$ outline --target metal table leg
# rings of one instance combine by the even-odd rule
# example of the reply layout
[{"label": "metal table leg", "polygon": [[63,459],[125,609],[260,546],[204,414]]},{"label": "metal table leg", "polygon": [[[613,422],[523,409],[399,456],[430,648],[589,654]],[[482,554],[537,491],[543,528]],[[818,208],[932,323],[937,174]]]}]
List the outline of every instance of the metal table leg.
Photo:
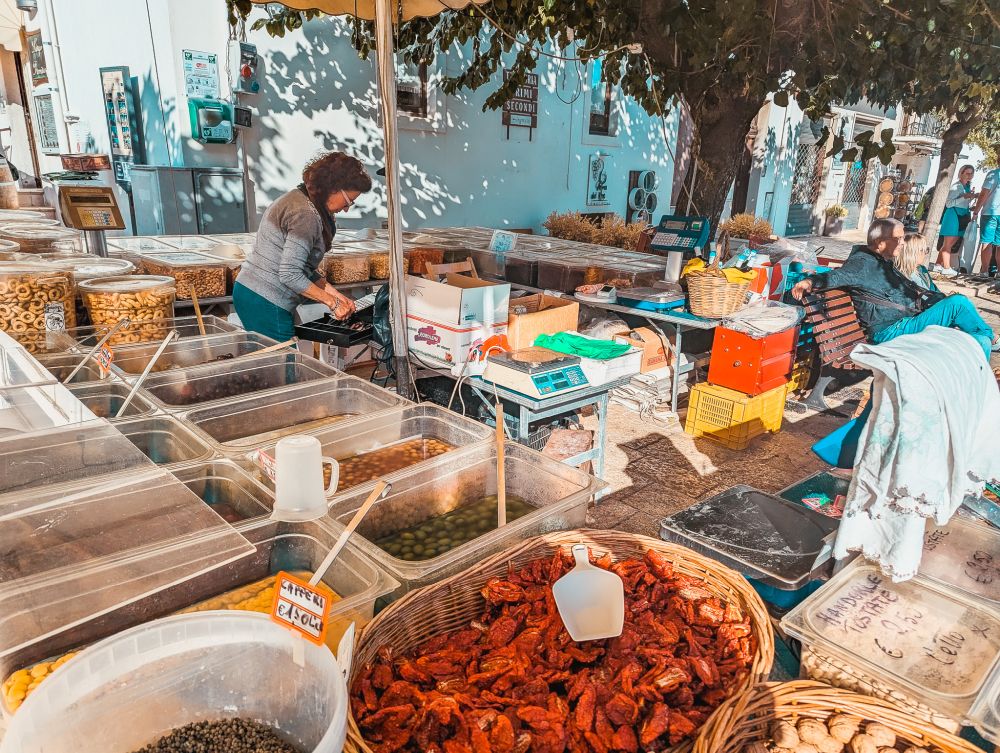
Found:
[{"label": "metal table leg", "polygon": [[599,478],[603,479],[605,464],[605,450],[607,430],[607,423],[609,400],[609,393],[604,391],[595,405],[598,412],[597,451],[597,456],[594,463],[594,474]]},{"label": "metal table leg", "polygon": [[531,417],[531,412],[527,407],[523,406],[519,406],[519,413],[518,434],[516,439],[519,443],[523,443],[528,439]]}]

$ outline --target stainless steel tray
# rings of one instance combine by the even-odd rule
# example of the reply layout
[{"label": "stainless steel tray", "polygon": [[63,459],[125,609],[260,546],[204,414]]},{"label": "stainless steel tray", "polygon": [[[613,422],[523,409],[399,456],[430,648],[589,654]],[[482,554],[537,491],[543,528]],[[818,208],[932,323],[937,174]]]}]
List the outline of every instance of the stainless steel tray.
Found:
[{"label": "stainless steel tray", "polygon": [[[61,355],[38,356],[38,361],[45,368],[61,383],[84,358],[85,354],[65,354]],[[115,379],[110,373],[102,377],[98,364],[89,359],[74,376],[70,384],[74,385],[106,382]]]},{"label": "stainless steel tray", "polygon": [[[222,364],[254,353],[267,347],[277,344],[274,340],[255,333],[236,332],[195,338],[188,338],[169,344],[155,364],[153,373],[161,373],[180,368],[188,369],[197,367]],[[110,368],[125,379],[133,380],[141,374],[159,347],[159,342],[117,348]]]},{"label": "stainless steel tray", "polygon": [[122,421],[116,425],[123,435],[151,460],[159,466],[172,466],[210,459],[214,454],[212,448],[181,422],[169,416],[155,416]]},{"label": "stainless steel tray", "polygon": [[139,393],[133,396],[122,418],[118,419],[117,414],[130,391],[131,387],[116,380],[93,384],[70,385],[68,390],[99,418],[107,419],[113,422],[151,414],[157,411],[157,407]]}]

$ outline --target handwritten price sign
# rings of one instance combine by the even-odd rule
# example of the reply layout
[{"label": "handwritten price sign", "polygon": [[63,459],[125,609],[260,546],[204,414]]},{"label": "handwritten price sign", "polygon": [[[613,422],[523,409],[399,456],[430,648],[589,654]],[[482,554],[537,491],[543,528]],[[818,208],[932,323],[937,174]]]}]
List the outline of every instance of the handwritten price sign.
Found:
[{"label": "handwritten price sign", "polygon": [[283,626],[301,634],[306,639],[318,645],[324,644],[328,626],[330,609],[332,602],[330,595],[285,572],[281,572],[276,576],[275,597],[271,614],[271,619]]}]

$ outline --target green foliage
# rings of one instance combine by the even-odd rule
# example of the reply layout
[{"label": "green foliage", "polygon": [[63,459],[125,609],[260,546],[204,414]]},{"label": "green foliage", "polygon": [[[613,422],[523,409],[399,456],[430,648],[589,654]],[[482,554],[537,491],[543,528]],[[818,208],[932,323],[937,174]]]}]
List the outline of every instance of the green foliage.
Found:
[{"label": "green foliage", "polygon": [[979,167],[990,168],[1000,167],[1000,154],[996,148],[1000,143],[1000,107],[995,107],[985,113],[982,121],[969,135],[968,141],[983,150],[985,158]]}]

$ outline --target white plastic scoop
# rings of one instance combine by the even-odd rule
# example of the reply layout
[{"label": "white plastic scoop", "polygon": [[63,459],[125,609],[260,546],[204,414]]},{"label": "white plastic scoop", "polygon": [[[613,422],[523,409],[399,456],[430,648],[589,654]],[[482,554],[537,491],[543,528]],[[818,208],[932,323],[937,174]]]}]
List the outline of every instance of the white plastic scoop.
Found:
[{"label": "white plastic scoop", "polygon": [[624,587],[621,578],[614,573],[594,566],[589,562],[587,546],[581,543],[573,546],[571,550],[576,561],[574,569],[558,580],[552,587],[554,599],[561,618],[572,639],[578,642],[616,637],[622,634],[624,619]]}]

